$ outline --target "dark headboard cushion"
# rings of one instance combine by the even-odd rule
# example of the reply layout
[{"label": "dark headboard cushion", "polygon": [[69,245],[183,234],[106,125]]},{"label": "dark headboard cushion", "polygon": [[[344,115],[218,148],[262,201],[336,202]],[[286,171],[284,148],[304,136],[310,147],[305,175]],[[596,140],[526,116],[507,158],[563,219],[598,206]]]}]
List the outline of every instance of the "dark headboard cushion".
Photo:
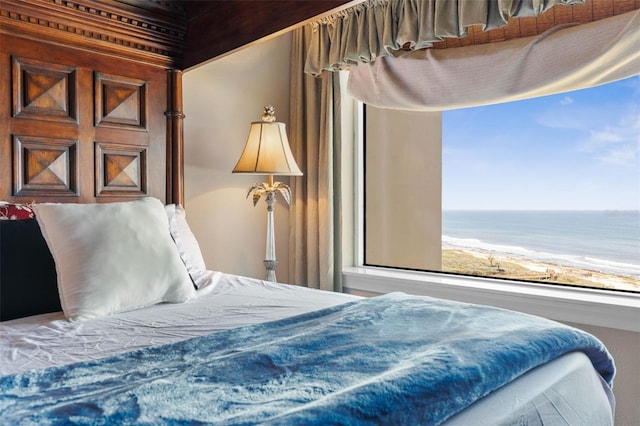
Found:
[{"label": "dark headboard cushion", "polygon": [[57,279],[54,261],[35,218],[23,220],[6,220],[0,221],[0,322],[33,315],[62,311],[57,286]]}]

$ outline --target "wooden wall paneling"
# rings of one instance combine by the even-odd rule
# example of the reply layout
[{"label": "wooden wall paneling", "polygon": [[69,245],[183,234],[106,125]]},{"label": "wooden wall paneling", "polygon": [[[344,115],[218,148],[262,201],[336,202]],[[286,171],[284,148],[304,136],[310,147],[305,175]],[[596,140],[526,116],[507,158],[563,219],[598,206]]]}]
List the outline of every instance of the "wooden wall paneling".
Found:
[{"label": "wooden wall paneling", "polygon": [[489,36],[488,32],[483,30],[481,25],[474,25],[474,26],[469,29],[471,29],[470,34],[472,35],[473,43],[476,44],[481,44],[488,43],[489,41]]},{"label": "wooden wall paneling", "polygon": [[481,28],[476,25],[469,27],[467,36],[459,39],[453,38],[447,38],[441,42],[434,43],[433,47],[438,49],[459,47],[492,42],[496,42],[518,38],[538,35],[555,26],[572,23],[586,23],[635,10],[640,9],[640,0],[585,0],[585,2],[569,5],[557,4],[537,17],[510,18],[507,25],[502,28],[490,30],[483,34]]},{"label": "wooden wall paneling", "polygon": [[520,37],[521,30],[520,29],[520,20],[517,18],[510,18],[507,25],[504,28],[505,36],[505,40],[509,40]]},{"label": "wooden wall paneling", "polygon": [[560,25],[570,23],[572,23],[574,19],[573,15],[574,7],[570,6],[559,7],[563,5],[555,5],[549,13],[553,13],[555,25]]},{"label": "wooden wall paneling", "polygon": [[461,40],[462,39],[450,37],[452,38],[445,38],[443,41],[439,42],[435,42],[432,47],[435,48],[450,48],[461,47]]},{"label": "wooden wall paneling", "polygon": [[537,35],[537,19],[534,17],[521,17],[523,18],[518,18],[520,30],[520,37],[525,37]]},{"label": "wooden wall paneling", "polygon": [[490,30],[487,33],[489,42],[496,42],[505,41],[506,37],[504,28],[498,28]]},{"label": "wooden wall paneling", "polygon": [[593,2],[592,12],[593,14],[593,20],[597,20],[612,16],[613,16],[614,10],[613,4],[613,0],[601,0]]},{"label": "wooden wall paneling", "polygon": [[615,16],[616,15],[632,11],[635,9],[635,0],[617,0],[613,2],[614,12]]},{"label": "wooden wall paneling", "polygon": [[559,4],[554,6],[550,9],[541,14],[537,16],[536,23],[537,33],[540,34],[548,30],[553,27],[554,27],[555,23],[554,14],[554,9],[571,7],[569,6]]},{"label": "wooden wall paneling", "polygon": [[584,23],[593,21],[593,4],[594,0],[585,0],[584,4],[577,4],[572,6],[574,21],[580,23]]},{"label": "wooden wall paneling", "polygon": [[467,36],[462,38],[457,39],[459,42],[460,47],[468,46],[473,45],[475,38],[476,26],[471,26],[467,28]]}]

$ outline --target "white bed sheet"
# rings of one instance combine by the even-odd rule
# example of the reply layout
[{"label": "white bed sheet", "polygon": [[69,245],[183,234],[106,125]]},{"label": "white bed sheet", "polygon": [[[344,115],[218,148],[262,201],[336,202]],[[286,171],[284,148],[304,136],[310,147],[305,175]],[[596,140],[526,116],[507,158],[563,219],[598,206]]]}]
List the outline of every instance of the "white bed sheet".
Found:
[{"label": "white bed sheet", "polygon": [[[0,376],[27,370],[101,358],[153,345],[169,343],[230,328],[275,320],[355,300],[358,296],[327,292],[283,284],[277,284],[229,274],[215,273],[209,285],[198,291],[198,297],[182,304],[162,304],[105,318],[80,322],[68,322],[61,312],[35,316],[0,323]],[[614,404],[612,392],[602,380],[583,353],[571,353],[537,368],[479,401],[446,423],[452,425],[568,425],[583,424],[612,425]]]},{"label": "white bed sheet", "polygon": [[184,303],[157,305],[98,319],[78,322],[67,322],[62,312],[39,315],[0,323],[0,376],[27,370],[96,359],[150,346],[174,342],[222,330],[284,318],[355,300],[357,296],[322,291],[303,287],[279,284],[219,272],[212,276],[210,283],[200,290],[197,297]]}]

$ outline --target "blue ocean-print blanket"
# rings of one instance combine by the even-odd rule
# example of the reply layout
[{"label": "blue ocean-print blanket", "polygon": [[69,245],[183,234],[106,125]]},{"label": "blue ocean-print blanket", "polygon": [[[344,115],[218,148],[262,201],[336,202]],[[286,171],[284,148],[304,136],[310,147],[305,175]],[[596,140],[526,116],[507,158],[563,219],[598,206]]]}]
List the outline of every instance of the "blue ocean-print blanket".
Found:
[{"label": "blue ocean-print blanket", "polygon": [[394,293],[374,298],[365,299],[283,320],[220,332],[176,343],[139,350],[100,360],[25,372],[0,378],[0,424],[90,424],[94,425],[133,424],[214,424],[218,425],[281,424],[327,425],[332,424],[438,424],[499,387],[535,367],[570,351],[584,351],[605,380],[611,385],[615,370],[611,357],[601,342],[584,332],[541,318],[488,307]]}]

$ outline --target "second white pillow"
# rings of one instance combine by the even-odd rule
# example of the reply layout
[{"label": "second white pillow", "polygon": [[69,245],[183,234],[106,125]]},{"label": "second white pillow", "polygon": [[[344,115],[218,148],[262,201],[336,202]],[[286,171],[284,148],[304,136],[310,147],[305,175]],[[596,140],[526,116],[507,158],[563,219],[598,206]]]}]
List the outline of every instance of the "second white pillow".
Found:
[{"label": "second white pillow", "polygon": [[178,204],[168,204],[165,208],[169,222],[170,231],[183,261],[193,281],[196,288],[200,289],[209,283],[214,272],[207,270],[198,241],[188,225],[184,208]]}]

